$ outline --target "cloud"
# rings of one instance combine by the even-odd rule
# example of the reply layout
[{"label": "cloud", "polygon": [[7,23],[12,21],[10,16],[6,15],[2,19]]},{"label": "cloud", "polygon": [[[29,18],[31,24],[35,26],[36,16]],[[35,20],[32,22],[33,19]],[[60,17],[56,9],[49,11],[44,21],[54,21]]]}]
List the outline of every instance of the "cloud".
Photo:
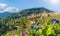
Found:
[{"label": "cloud", "polygon": [[16,12],[20,12],[20,9],[16,8]]},{"label": "cloud", "polygon": [[0,4],[0,13],[7,12],[11,12],[9,13],[15,12],[19,12],[21,10],[15,7],[11,7],[9,6],[8,8],[8,4]]},{"label": "cloud", "polygon": [[6,7],[7,5],[8,4],[4,4],[0,3],[0,8]]},{"label": "cloud", "polygon": [[60,1],[60,0],[43,0],[44,2],[50,5],[55,5],[53,6],[58,5],[59,5]]},{"label": "cloud", "polygon": [[20,10],[18,8],[14,7],[6,7],[8,8],[4,9],[4,11],[11,12],[19,12]]}]

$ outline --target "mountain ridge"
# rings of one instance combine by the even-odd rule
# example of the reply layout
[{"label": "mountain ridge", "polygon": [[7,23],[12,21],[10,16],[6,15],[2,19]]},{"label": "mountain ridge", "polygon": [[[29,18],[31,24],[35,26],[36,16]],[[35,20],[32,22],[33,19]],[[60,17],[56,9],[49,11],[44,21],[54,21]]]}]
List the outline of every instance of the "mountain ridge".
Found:
[{"label": "mountain ridge", "polygon": [[7,12],[3,12],[5,13],[0,13],[0,18],[3,18],[9,15],[11,13]]},{"label": "mountain ridge", "polygon": [[[49,13],[50,11],[51,13],[51,10],[49,10],[43,7],[39,7],[41,8],[33,8],[22,10],[18,13],[10,13],[8,12],[0,13],[0,18],[4,18],[4,17],[9,15],[9,18],[13,18],[11,17],[15,18],[16,16],[16,18],[21,17],[27,16],[33,14],[43,13],[45,11]],[[52,11],[52,12],[53,12],[54,11]],[[17,17],[17,16],[18,16],[19,17]]]}]

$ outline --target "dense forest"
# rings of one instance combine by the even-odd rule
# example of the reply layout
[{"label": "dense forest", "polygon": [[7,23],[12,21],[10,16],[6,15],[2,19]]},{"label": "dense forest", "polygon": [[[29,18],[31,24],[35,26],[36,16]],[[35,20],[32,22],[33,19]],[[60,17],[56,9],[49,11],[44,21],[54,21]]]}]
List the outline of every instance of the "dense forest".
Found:
[{"label": "dense forest", "polygon": [[42,17],[42,16],[34,18],[27,18],[27,16],[31,16],[31,14],[36,14],[37,16],[38,13],[42,13],[41,14],[45,12],[46,13],[52,13],[54,12],[45,8],[41,7],[42,8],[35,8],[27,9],[23,10],[18,13],[15,13],[5,17],[6,18],[1,19],[3,18],[0,18],[0,36],[60,36],[60,25],[59,27],[60,23],[60,20],[59,22],[60,18],[59,13],[58,15],[50,16],[50,15],[46,17]]}]

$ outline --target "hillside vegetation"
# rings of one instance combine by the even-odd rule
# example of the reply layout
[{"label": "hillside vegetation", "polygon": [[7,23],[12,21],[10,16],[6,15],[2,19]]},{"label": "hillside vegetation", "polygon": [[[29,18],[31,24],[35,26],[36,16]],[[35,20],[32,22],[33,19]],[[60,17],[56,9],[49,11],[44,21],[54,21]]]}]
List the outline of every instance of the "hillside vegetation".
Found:
[{"label": "hillside vegetation", "polygon": [[[22,11],[20,13],[14,14],[7,17],[3,19],[0,19],[0,34],[1,36],[60,36],[60,14],[57,14],[58,15],[54,14],[53,16],[51,16],[52,13],[55,13],[51,11],[49,12],[48,9],[45,11],[45,10],[43,10],[43,9],[41,10],[42,13],[37,13],[37,11],[35,10],[35,8],[34,8],[34,11],[36,11],[36,13],[34,12],[33,13],[30,13],[31,12],[31,10],[33,10],[33,9],[27,9],[27,10],[30,10],[30,12],[28,13],[27,11],[23,13]],[[33,15],[33,14],[35,14],[35,17],[32,17],[32,18],[26,18]],[[48,16],[46,16],[44,15],[44,16],[42,16],[43,14],[48,14]],[[40,14],[41,16],[39,16],[37,17],[37,15],[39,15]],[[48,13],[51,13],[51,14],[48,14]],[[26,16],[26,14],[29,14]],[[25,10],[22,10],[25,11]],[[40,8],[41,9],[41,8]],[[40,12],[40,11],[39,12]],[[29,13],[30,13],[30,14]],[[36,13],[37,13],[37,14]]]},{"label": "hillside vegetation", "polygon": [[12,19],[13,17],[13,19],[18,18],[29,16],[29,15],[34,14],[43,13],[44,11],[48,13],[50,12],[54,12],[43,7],[39,7],[41,8],[35,8],[27,9],[23,10],[18,13],[11,14],[11,15],[6,18]]}]

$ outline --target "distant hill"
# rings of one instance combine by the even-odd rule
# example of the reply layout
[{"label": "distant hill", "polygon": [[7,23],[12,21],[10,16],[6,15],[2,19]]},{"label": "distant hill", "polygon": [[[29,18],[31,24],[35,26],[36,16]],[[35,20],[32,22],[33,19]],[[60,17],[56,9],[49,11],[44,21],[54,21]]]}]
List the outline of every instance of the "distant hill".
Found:
[{"label": "distant hill", "polygon": [[27,9],[23,10],[18,13],[12,14],[6,18],[13,19],[23,17],[30,16],[28,15],[34,14],[43,13],[44,11],[48,13],[50,12],[54,12],[43,7],[39,7],[41,8],[35,8]]},{"label": "distant hill", "polygon": [[0,18],[3,18],[11,14],[12,13],[6,12],[2,13],[0,13]]},{"label": "distant hill", "polygon": [[42,13],[45,11],[49,13],[50,12],[54,12],[50,10],[43,7],[39,7],[41,8],[34,8],[22,10],[20,13],[21,15],[26,16],[31,14],[35,14]]}]

